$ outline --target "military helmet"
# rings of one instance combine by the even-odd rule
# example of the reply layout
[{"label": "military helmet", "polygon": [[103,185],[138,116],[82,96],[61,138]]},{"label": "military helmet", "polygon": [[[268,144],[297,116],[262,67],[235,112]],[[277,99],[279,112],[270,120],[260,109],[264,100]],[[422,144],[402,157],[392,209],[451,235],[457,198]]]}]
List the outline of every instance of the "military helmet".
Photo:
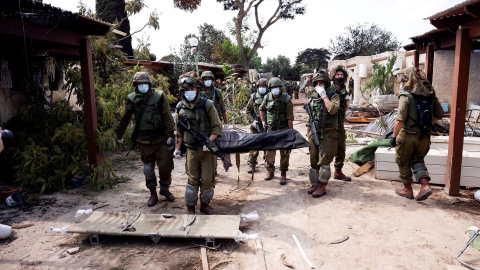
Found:
[{"label": "military helmet", "polygon": [[194,78],[187,76],[183,76],[185,77],[181,77],[178,81],[178,84],[181,91],[182,89],[182,91],[196,86],[196,81]]},{"label": "military helmet", "polygon": [[277,77],[275,77],[271,78],[268,82],[268,88],[270,89],[277,86],[282,87],[283,85],[281,79]]},{"label": "military helmet", "polygon": [[215,78],[213,72],[211,71],[204,71],[201,76],[202,80],[204,77],[212,77],[213,79]]},{"label": "military helmet", "polygon": [[258,86],[263,86],[261,85],[267,86],[268,84],[268,80],[265,78],[261,78],[258,82]]},{"label": "military helmet", "polygon": [[343,83],[345,83],[348,79],[348,74],[344,66],[343,65],[339,65],[335,67],[332,71],[331,80],[334,81],[335,81],[335,75],[338,71],[342,71],[344,76],[344,80]]},{"label": "military helmet", "polygon": [[138,72],[136,73],[135,73],[132,84],[134,86],[136,86],[136,83],[149,83],[151,86],[153,83],[153,82],[148,72]]},{"label": "military helmet", "polygon": [[323,81],[328,88],[331,84],[331,82],[328,76],[324,71],[320,71],[313,76],[312,81],[312,85],[315,86],[317,81]]}]

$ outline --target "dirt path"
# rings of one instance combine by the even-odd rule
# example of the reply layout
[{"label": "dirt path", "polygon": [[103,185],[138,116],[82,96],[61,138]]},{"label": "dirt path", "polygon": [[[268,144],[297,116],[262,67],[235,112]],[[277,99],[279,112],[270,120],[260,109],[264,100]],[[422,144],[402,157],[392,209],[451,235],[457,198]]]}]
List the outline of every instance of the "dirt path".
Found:
[{"label": "dirt path", "polygon": [[[316,269],[465,269],[454,258],[469,238],[463,233],[471,225],[479,226],[480,203],[473,200],[473,191],[463,190],[461,197],[448,197],[440,186],[435,187],[434,196],[421,203],[397,197],[394,191],[401,183],[374,179],[372,171],[349,182],[331,180],[327,188],[327,195],[316,199],[307,194],[309,161],[308,149],[292,150],[287,186],[279,186],[279,171],[271,182],[262,180],[267,171],[261,166],[251,182],[251,175],[247,174],[247,154],[241,154],[242,164],[239,175],[235,167],[226,172],[220,167],[212,206],[222,214],[234,215],[257,210],[260,216],[260,220],[241,224],[241,231],[249,234],[258,233],[262,240],[267,269],[289,269],[282,264],[281,255],[285,254],[287,262],[299,269],[309,269],[291,235],[295,234]],[[102,237],[100,245],[91,246],[86,235],[75,235],[71,237],[48,233],[51,227],[60,227],[78,222],[85,218],[74,219],[75,212],[79,209],[102,207],[98,211],[127,211],[149,213],[171,213],[180,214],[185,212],[183,197],[186,180],[184,170],[184,160],[175,161],[172,191],[177,198],[174,202],[162,201],[151,209],[145,206],[148,196],[142,174],[142,165],[137,154],[125,158],[122,154],[114,157],[118,175],[130,177],[131,181],[117,184],[111,189],[101,192],[91,192],[84,189],[78,189],[51,195],[29,198],[29,204],[15,208],[0,207],[0,224],[33,223],[31,227],[15,230],[10,239],[0,241],[0,269],[202,269],[199,245],[204,245],[204,240],[180,239],[162,239],[156,245],[148,238]],[[207,252],[211,266],[222,261],[229,261],[219,265],[214,269],[261,269],[261,260],[252,241],[243,244],[230,241],[220,241],[220,246]],[[461,258],[480,268],[480,253],[469,247]],[[72,247],[80,247],[79,253],[61,258],[61,253]],[[358,166],[347,163],[344,169],[350,176]],[[305,125],[295,121],[295,127],[302,135],[306,133]],[[330,243],[348,235],[348,240],[339,244]],[[297,113],[296,119],[305,121],[305,114]],[[360,147],[347,148],[348,155]],[[237,187],[238,176],[241,182]]]}]

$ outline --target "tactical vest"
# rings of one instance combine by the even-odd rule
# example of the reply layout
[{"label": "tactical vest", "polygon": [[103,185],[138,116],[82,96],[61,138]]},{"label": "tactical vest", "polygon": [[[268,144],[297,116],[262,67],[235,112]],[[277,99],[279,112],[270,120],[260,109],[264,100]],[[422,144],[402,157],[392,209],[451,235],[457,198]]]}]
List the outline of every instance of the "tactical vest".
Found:
[{"label": "tactical vest", "polygon": [[[210,136],[212,130],[211,125],[211,121],[208,112],[213,106],[213,102],[209,100],[205,97],[197,97],[193,109],[187,101],[183,101],[180,109],[178,113],[178,119],[183,122],[191,129],[196,133],[201,134],[207,138]],[[189,132],[185,131],[184,134],[183,140],[186,146],[192,148],[198,147],[198,143],[194,137]]]},{"label": "tactical vest", "polygon": [[[402,91],[399,96],[406,96],[408,99],[409,104],[408,109],[408,114],[407,118],[404,123],[404,128],[412,131],[416,131],[421,132],[421,129],[417,126],[416,121],[418,121],[418,113],[415,100],[411,93],[410,93],[406,91]],[[433,110],[429,113],[432,113],[432,120],[433,118]]]},{"label": "tactical vest", "polygon": [[[323,100],[318,94],[317,92],[314,92],[311,97],[309,103],[312,111],[312,115],[319,129],[318,131],[321,132],[322,123],[323,115],[323,108],[325,104]],[[338,127],[338,113],[337,113],[333,115],[329,114],[327,110],[326,127],[327,128],[333,128]],[[329,88],[326,92],[329,99],[331,100],[337,95],[338,95],[336,92]]]},{"label": "tactical vest", "polygon": [[201,92],[201,96],[204,97],[208,98],[208,99],[213,101],[213,104],[219,116],[220,120],[223,120],[223,112],[221,111],[219,99],[222,98],[222,92],[221,90],[214,87],[211,89],[209,93],[207,93],[204,91]]},{"label": "tactical vest", "polygon": [[286,106],[291,101],[291,97],[285,94],[281,94],[276,101],[275,101],[272,93],[269,93],[266,97],[267,122],[268,128],[274,130],[278,130],[288,126],[288,121],[286,117]]},{"label": "tactical vest", "polygon": [[335,91],[339,95],[340,101],[338,112],[338,121],[340,125],[343,125],[346,115],[346,105],[347,107],[346,101],[346,97],[347,93],[345,85],[343,84],[340,89],[337,89],[334,83],[333,82],[330,88]]},{"label": "tactical vest", "polygon": [[[151,97],[149,99],[139,126],[138,131],[158,131],[161,133],[165,133],[165,127],[164,122],[162,116],[162,110],[163,102],[164,98],[163,91],[158,90],[154,90]],[[141,110],[144,100],[148,96],[135,93],[137,92],[133,92],[128,95],[128,99],[135,104],[135,118],[137,122],[139,118]]]},{"label": "tactical vest", "polygon": [[252,117],[256,118],[260,118],[260,112],[259,108],[263,101],[264,95],[262,95],[258,92],[256,92],[251,95],[251,97],[252,101],[254,110],[254,114],[256,114]]}]

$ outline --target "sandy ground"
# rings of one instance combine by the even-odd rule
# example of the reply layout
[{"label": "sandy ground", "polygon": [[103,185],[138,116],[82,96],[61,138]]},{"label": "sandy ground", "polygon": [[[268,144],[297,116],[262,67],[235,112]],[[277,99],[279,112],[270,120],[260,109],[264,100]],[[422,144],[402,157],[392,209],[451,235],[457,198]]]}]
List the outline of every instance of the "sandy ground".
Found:
[{"label": "sandy ground", "polygon": [[[424,202],[417,202],[395,196],[394,189],[401,186],[400,182],[376,180],[372,171],[347,182],[332,179],[327,187],[327,194],[320,198],[314,198],[307,194],[309,162],[308,149],[292,150],[287,186],[279,186],[279,170],[272,181],[263,181],[266,171],[261,165],[251,182],[251,175],[247,174],[247,154],[242,154],[240,173],[233,167],[227,173],[220,166],[214,198],[211,204],[220,214],[235,215],[257,210],[260,216],[258,221],[241,223],[240,231],[250,234],[258,233],[263,244],[264,258],[267,269],[288,269],[282,262],[281,256],[296,269],[310,269],[291,236],[295,234],[316,269],[465,269],[454,259],[469,238],[464,232],[471,225],[480,226],[480,203],[474,200],[472,190],[462,190],[461,197],[450,197],[446,195],[442,186],[435,186],[433,196]],[[162,239],[156,245],[149,238],[123,237],[100,237],[100,245],[90,245],[88,236],[75,234],[71,237],[48,233],[51,227],[59,227],[80,222],[86,218],[74,218],[77,209],[100,208],[96,211],[119,212],[167,213],[180,214],[186,212],[183,197],[186,181],[184,170],[184,160],[175,160],[172,190],[177,199],[173,202],[168,202],[163,199],[155,206],[150,208],[145,206],[149,196],[144,184],[142,166],[137,153],[125,158],[122,153],[114,156],[117,175],[131,177],[130,181],[115,184],[114,188],[99,192],[92,192],[82,188],[55,194],[29,198],[23,206],[12,208],[0,204],[0,223],[10,225],[14,223],[34,225],[23,229],[15,229],[10,239],[0,240],[0,269],[202,269],[200,246],[206,243],[201,239]],[[255,241],[240,243],[230,240],[219,240],[216,248],[207,250],[210,267],[217,265],[214,269],[262,269],[263,253],[257,250]],[[463,260],[480,268],[480,253],[470,246],[462,256]],[[75,247],[81,248],[78,253],[61,258],[62,252]],[[358,166],[347,162],[344,169],[345,173],[351,175]],[[305,135],[306,131],[304,123],[295,121],[295,128]],[[353,152],[361,146],[347,146],[347,155]],[[296,112],[296,119],[305,121],[305,113]],[[350,239],[338,244],[330,243],[346,236]],[[415,184],[414,188],[417,193],[420,187]],[[302,106],[295,106],[298,112]]]}]

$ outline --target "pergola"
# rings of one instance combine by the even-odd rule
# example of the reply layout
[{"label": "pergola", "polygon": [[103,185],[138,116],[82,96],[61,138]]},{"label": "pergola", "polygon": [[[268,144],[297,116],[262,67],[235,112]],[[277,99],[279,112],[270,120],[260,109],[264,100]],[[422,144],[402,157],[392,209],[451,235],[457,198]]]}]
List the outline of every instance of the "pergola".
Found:
[{"label": "pergola", "polygon": [[428,80],[432,81],[434,55],[434,51],[439,50],[455,50],[455,56],[452,95],[450,132],[449,137],[449,142],[454,142],[449,144],[447,160],[447,167],[445,183],[445,190],[450,195],[459,195],[465,122],[470,65],[471,51],[476,49],[480,49],[480,0],[468,0],[439,13],[427,18],[436,29],[419,36],[411,37],[413,43],[403,47],[406,51],[415,50],[414,62],[414,66],[418,68],[419,64],[419,54],[426,53],[425,70]]},{"label": "pergola", "polygon": [[2,0],[0,7],[2,14],[0,21],[0,37],[1,43],[0,48],[5,51],[21,52],[12,57],[27,59],[25,65],[31,66],[29,55],[40,52],[48,52],[49,54],[70,59],[80,60],[84,103],[83,108],[85,114],[88,149],[88,160],[90,165],[98,166],[101,162],[99,150],[94,141],[97,137],[97,122],[91,42],[89,35],[104,36],[110,31],[112,25],[80,14],[62,10],[40,1],[26,0]]}]

